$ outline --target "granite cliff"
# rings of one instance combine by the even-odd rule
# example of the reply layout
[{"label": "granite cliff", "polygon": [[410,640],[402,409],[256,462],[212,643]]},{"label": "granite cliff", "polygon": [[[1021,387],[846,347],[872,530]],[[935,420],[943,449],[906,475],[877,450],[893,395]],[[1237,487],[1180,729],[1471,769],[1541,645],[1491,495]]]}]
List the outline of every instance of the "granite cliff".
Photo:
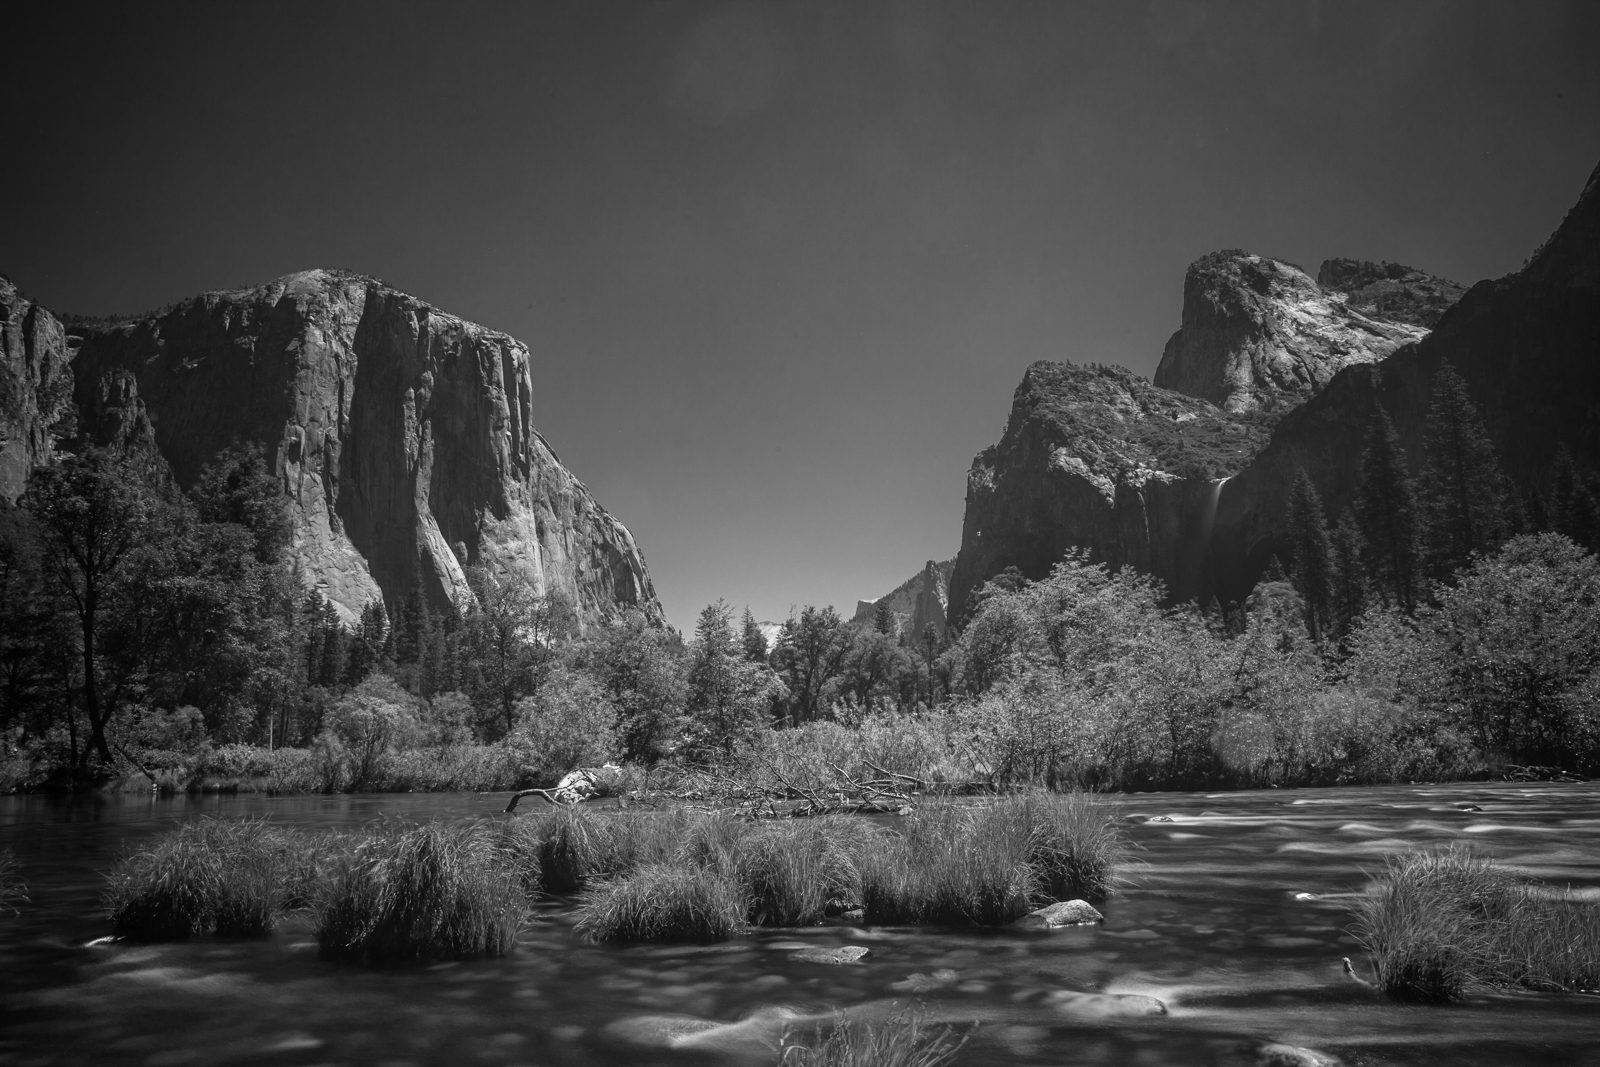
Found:
[{"label": "granite cliff", "polygon": [[1385,410],[1399,433],[1414,473],[1425,463],[1424,430],[1433,373],[1447,359],[1467,383],[1512,481],[1522,492],[1545,487],[1558,448],[1567,447],[1581,471],[1600,468],[1600,170],[1597,166],[1566,218],[1519,272],[1476,284],[1439,318],[1432,334],[1375,365],[1350,367],[1338,373],[1318,395],[1282,419],[1265,449],[1222,490],[1214,533],[1215,585],[1224,598],[1243,595],[1273,553],[1282,551],[1288,487],[1302,466],[1317,486],[1330,515],[1336,515],[1355,499],[1364,432],[1375,410]]},{"label": "granite cliff", "polygon": [[258,442],[283,485],[294,519],[294,555],[308,586],[320,590],[348,621],[378,595],[392,603],[419,586],[437,606],[463,606],[472,596],[463,567],[480,562],[494,575],[520,569],[540,590],[567,598],[589,620],[632,606],[659,621],[662,613],[642,557],[628,529],[601,508],[530,423],[535,376],[529,349],[511,337],[450,315],[369,277],[316,269],[251,289],[206,293],[143,317],[75,327],[74,394],[85,438],[154,451],[180,485],[189,486],[216,452],[234,443]]},{"label": "granite cliff", "polygon": [[1330,259],[1319,272],[1320,283],[1292,264],[1235,250],[1201,257],[1186,274],[1181,327],[1167,343],[1154,383],[1121,368],[1042,362],[1029,367],[1014,397],[1012,412],[1000,443],[977,456],[969,473],[963,537],[950,588],[951,616],[959,618],[973,589],[1009,566],[1034,579],[1044,576],[1068,548],[1081,548],[1112,567],[1129,566],[1161,578],[1173,600],[1208,597],[1218,588],[1214,537],[1224,488],[1266,448],[1277,424],[1348,368],[1369,367],[1428,334],[1439,304],[1461,290],[1452,283],[1400,265]]},{"label": "granite cliff", "polygon": [[39,463],[49,461],[57,436],[70,436],[77,431],[72,405],[73,378],[70,366],[71,353],[67,334],[61,322],[45,308],[21,294],[8,278],[0,274],[0,500],[13,504],[25,489],[29,472]]},{"label": "granite cliff", "polygon": [[1173,600],[1245,597],[1273,555],[1284,553],[1288,489],[1300,468],[1309,472],[1333,518],[1354,501],[1367,426],[1380,407],[1392,418],[1414,472],[1424,464],[1424,431],[1434,372],[1447,359],[1468,383],[1513,482],[1521,492],[1544,488],[1557,450],[1566,447],[1584,472],[1600,469],[1600,174],[1598,167],[1561,225],[1520,271],[1467,289],[1403,265],[1335,259],[1324,262],[1315,281],[1289,264],[1231,251],[1197,260],[1186,278],[1182,329],[1168,343],[1153,385],[1128,372],[1041,362],[1027,369],[1001,443],[977,456],[969,475],[964,534],[950,590],[951,614],[959,618],[973,589],[1009,565],[1037,579],[1071,546],[1113,566],[1129,565],[1164,580]]},{"label": "granite cliff", "polygon": [[877,600],[858,600],[852,623],[872,625],[875,620],[877,606],[886,600],[896,622],[896,633],[920,637],[925,626],[931,623],[942,640],[947,631],[948,589],[955,559],[940,562],[929,560],[921,571]]},{"label": "granite cliff", "polygon": [[1194,262],[1186,273],[1181,328],[1167,341],[1153,384],[1208,401],[1233,412],[1291,408],[1320,390],[1335,373],[1349,365],[1379,362],[1404,345],[1425,336],[1435,309],[1459,296],[1461,287],[1404,266],[1334,259],[1324,263],[1317,281],[1292,264],[1235,250],[1210,254]]}]

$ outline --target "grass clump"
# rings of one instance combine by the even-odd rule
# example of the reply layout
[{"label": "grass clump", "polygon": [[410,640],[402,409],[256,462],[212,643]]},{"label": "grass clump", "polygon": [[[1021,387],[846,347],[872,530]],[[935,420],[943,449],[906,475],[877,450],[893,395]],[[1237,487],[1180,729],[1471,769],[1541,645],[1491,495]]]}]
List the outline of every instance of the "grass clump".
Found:
[{"label": "grass clump", "polygon": [[204,819],[184,826],[125,858],[109,873],[104,905],[118,935],[141,940],[178,940],[209,934],[257,937],[272,929],[284,900],[280,878],[288,849],[288,837],[262,821]]},{"label": "grass clump", "polygon": [[995,804],[967,805],[945,802],[927,804],[903,821],[900,834],[890,836],[863,857],[862,894],[866,921],[876,924],[1003,925],[1027,913],[1039,879],[1030,859],[1034,839],[1029,824]]},{"label": "grass clump", "polygon": [[1111,807],[1088,792],[1056,793],[1032,791],[1004,798],[996,803],[990,817],[1005,821],[1017,820],[1027,825],[1030,836],[1029,861],[1037,873],[1033,901],[1039,905],[1078,898],[1102,899],[1111,894],[1116,867],[1124,853],[1124,841]]},{"label": "grass clump", "polygon": [[792,1032],[786,1032],[781,1038],[777,1060],[779,1067],[943,1067],[951,1062],[966,1042],[965,1036],[958,1038],[950,1028],[931,1029],[918,1013],[902,1012],[876,1023],[839,1017],[828,1035],[818,1026],[811,1043],[796,1041]]},{"label": "grass clump", "polygon": [[649,864],[594,887],[580,904],[577,932],[588,940],[600,942],[649,941],[707,941],[724,939],[743,931],[746,903],[731,872],[722,866],[700,866],[687,862]]},{"label": "grass clump", "polygon": [[739,846],[735,867],[748,904],[748,921],[757,926],[802,926],[820,923],[825,917],[859,906],[862,898],[861,860],[869,842],[880,840],[884,835],[868,824],[847,817],[831,816],[750,826]]},{"label": "grass clump", "polygon": [[1432,1002],[1458,1000],[1473,988],[1514,988],[1570,992],[1600,987],[1600,907],[1566,893],[1523,882],[1509,872],[1458,847],[1443,851],[1390,857],[1372,894],[1362,902],[1355,933],[1373,960],[1379,989],[1396,998]]},{"label": "grass clump", "polygon": [[380,826],[348,856],[320,903],[315,933],[324,957],[375,963],[397,963],[498,956],[510,951],[525,905],[516,872],[506,864],[491,835],[472,828],[452,828],[434,824],[416,827]]}]

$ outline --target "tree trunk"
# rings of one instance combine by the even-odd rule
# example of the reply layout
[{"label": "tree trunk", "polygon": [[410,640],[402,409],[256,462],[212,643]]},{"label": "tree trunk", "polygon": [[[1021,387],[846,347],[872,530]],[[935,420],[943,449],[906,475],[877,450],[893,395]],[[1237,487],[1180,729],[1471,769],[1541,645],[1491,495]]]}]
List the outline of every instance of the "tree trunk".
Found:
[{"label": "tree trunk", "polygon": [[83,633],[84,687],[85,705],[90,727],[90,738],[84,754],[86,760],[91,747],[105,765],[114,763],[105,735],[105,720],[102,716],[97,689],[94,642],[96,611],[96,597],[92,589],[86,597],[81,617]]}]

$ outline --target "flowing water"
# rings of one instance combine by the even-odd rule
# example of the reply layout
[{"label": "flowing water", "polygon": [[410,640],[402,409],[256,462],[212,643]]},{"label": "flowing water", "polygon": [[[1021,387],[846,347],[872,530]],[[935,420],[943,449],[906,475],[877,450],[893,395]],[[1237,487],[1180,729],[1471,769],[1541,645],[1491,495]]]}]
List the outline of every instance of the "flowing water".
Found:
[{"label": "flowing water", "polygon": [[[1462,843],[1547,881],[1600,895],[1600,784],[1462,785],[1137,795],[1118,797],[1136,851],[1102,926],[1046,932],[828,928],[768,932],[713,946],[597,947],[574,938],[566,905],[543,907],[508,959],[382,971],[320,961],[305,918],[290,919],[265,941],[213,940],[158,946],[94,943],[109,931],[97,904],[103,873],[126,848],[195,815],[260,815],[301,827],[354,827],[383,814],[413,819],[495,817],[496,799],[465,794],[266,798],[0,798],[0,843],[20,858],[33,900],[0,927],[0,1063],[117,1065],[508,1064],[594,1065],[774,1062],[770,1047],[786,1025],[807,1032],[839,1010],[875,1019],[911,1004],[972,1034],[958,1064],[1253,1064],[1269,1042],[1313,1048],[1353,1064],[1600,1065],[1600,996],[1479,995],[1457,1006],[1391,1004],[1342,972],[1341,956],[1366,965],[1349,931],[1352,901],[1389,851]],[[833,966],[796,960],[798,948],[848,944],[871,949],[857,965]],[[1146,994],[1167,1004],[1166,1015],[1116,1016],[1131,1001],[1072,994]]]}]

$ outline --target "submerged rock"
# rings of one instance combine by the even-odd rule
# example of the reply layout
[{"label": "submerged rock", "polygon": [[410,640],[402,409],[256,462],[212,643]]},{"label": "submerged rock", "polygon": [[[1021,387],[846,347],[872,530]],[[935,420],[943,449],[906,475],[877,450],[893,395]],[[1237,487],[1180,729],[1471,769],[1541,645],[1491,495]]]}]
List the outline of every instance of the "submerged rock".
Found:
[{"label": "submerged rock", "polygon": [[827,964],[855,964],[869,954],[869,949],[863,946],[847,945],[835,948],[809,947],[793,953],[790,958],[800,961]]},{"label": "submerged rock", "polygon": [[664,1048],[703,1048],[724,1049],[769,1048],[778,1034],[805,1015],[784,1007],[761,1008],[745,1019],[732,1023],[723,1023],[686,1015],[645,1015],[622,1019],[607,1025],[603,1032],[611,1038],[639,1045]]},{"label": "submerged rock", "polygon": [[1028,928],[1052,929],[1068,926],[1086,925],[1104,922],[1104,916],[1084,900],[1075,899],[1054,903],[1039,909],[1017,920],[1013,925]]},{"label": "submerged rock", "polygon": [[1047,995],[1046,1002],[1057,1011],[1075,1016],[1101,1018],[1157,1016],[1167,1014],[1167,1007],[1161,1000],[1145,995],[1131,994],[1084,993],[1062,990]]},{"label": "submerged rock", "polygon": [[1257,1067],[1341,1067],[1341,1062],[1338,1058],[1311,1049],[1283,1044],[1268,1044],[1260,1047],[1257,1051]]},{"label": "submerged rock", "polygon": [[931,974],[913,973],[903,980],[891,984],[890,988],[900,991],[923,993],[952,985],[959,980],[959,973],[952,969],[945,968],[937,970]]}]

